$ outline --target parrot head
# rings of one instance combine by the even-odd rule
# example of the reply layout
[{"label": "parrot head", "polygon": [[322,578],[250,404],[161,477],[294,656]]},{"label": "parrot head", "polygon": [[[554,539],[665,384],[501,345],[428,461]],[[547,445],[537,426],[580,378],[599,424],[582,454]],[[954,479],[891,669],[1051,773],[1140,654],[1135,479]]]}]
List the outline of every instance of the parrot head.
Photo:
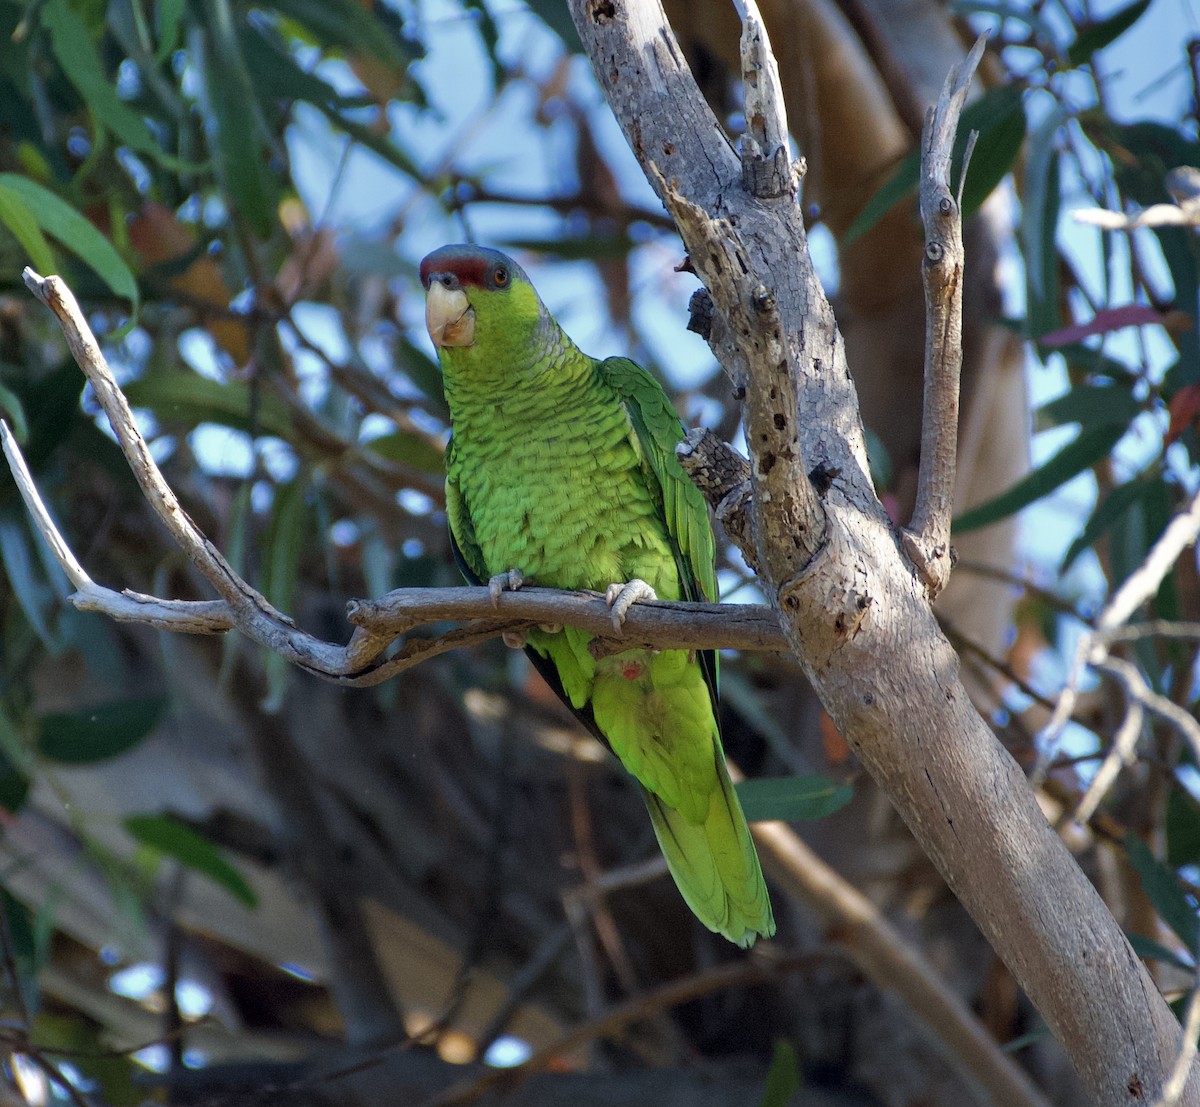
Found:
[{"label": "parrot head", "polygon": [[441,357],[454,357],[456,351],[480,346],[494,354],[502,346],[527,344],[544,324],[546,313],[529,279],[517,263],[500,251],[467,244],[454,244],[441,247],[425,257],[420,266],[420,280],[426,291],[426,323],[431,338]]}]

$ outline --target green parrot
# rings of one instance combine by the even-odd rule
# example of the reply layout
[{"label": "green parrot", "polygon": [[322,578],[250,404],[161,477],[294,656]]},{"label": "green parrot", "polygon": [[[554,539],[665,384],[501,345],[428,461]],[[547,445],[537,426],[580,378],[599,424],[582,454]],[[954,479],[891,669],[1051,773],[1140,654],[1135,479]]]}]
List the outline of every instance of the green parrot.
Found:
[{"label": "green parrot", "polygon": [[[440,359],[453,428],[446,461],[447,516],[456,558],[467,579],[490,586],[494,597],[525,582],[561,589],[605,591],[617,627],[632,603],[642,599],[708,600],[716,597],[714,542],[703,497],[681,469],[673,451],[684,428],[653,376],[626,358],[595,360],[580,351],[549,314],[522,268],[504,253],[471,245],[447,245],[426,256],[420,266],[429,332]],[[682,896],[701,922],[744,948],[776,930],[768,893],[748,827],[726,767],[716,715],[717,661],[715,651],[631,650],[597,660],[588,650],[591,635],[571,627],[540,627],[518,640],[543,676],[589,730],[607,745],[639,784],[660,846]]]}]

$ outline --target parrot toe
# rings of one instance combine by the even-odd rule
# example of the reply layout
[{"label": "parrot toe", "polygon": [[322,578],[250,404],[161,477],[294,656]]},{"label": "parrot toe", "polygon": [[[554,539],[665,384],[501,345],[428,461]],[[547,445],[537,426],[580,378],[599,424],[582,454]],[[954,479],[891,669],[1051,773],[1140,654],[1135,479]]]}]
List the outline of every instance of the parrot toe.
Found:
[{"label": "parrot toe", "polygon": [[605,595],[605,601],[612,611],[612,624],[615,632],[620,634],[629,608],[636,602],[657,600],[657,595],[653,587],[643,580],[636,578],[625,583],[616,582],[609,585]]},{"label": "parrot toe", "polygon": [[505,646],[512,649],[523,649],[527,643],[528,637],[526,632],[510,630],[502,632],[501,638]]},{"label": "parrot toe", "polygon": [[505,572],[497,574],[490,579],[487,585],[493,606],[498,606],[501,594],[505,591],[518,591],[526,581],[524,575],[519,569],[511,568]]}]

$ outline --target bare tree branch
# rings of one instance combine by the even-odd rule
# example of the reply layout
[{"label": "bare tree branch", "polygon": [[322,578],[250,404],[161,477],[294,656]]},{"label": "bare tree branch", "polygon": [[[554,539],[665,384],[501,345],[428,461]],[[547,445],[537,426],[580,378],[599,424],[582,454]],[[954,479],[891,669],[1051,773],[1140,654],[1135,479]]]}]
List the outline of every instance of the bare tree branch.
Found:
[{"label": "bare tree branch", "polygon": [[960,199],[969,159],[964,158],[957,196],[950,184],[951,160],[959,119],[970,83],[987,39],[981,36],[966,59],[952,70],[936,106],[927,111],[921,145],[920,209],[925,229],[925,250],[922,270],[926,309],[926,338],[921,446],[916,503],[912,520],[902,535],[904,547],[933,599],[948,583],[953,560],[950,537],[955,482],[962,354],[962,320],[964,256]]},{"label": "bare tree branch", "polygon": [[1188,1075],[1197,1054],[1197,1039],[1200,1034],[1200,974],[1198,974],[1188,1000],[1181,1033],[1181,1044],[1178,1056],[1167,1083],[1158,1102],[1154,1107],[1175,1107],[1181,1100],[1188,1079]]},{"label": "bare tree branch", "polygon": [[1106,605],[1092,629],[1080,636],[1064,688],[1060,695],[1054,712],[1039,736],[1040,755],[1032,776],[1034,787],[1041,783],[1067,723],[1075,708],[1079,695],[1079,686],[1088,665],[1098,666],[1107,660],[1112,642],[1131,637],[1136,629],[1123,626],[1136,611],[1155,594],[1184,549],[1194,544],[1200,533],[1200,493],[1196,493],[1187,509],[1174,517],[1149,552],[1141,566],[1128,577]]},{"label": "bare tree branch", "polygon": [[[572,15],[598,79],[643,170],[673,216],[734,352],[718,336],[712,345],[739,389],[745,388],[745,420],[751,469],[750,532],[763,590],[778,611],[789,642],[839,731],[890,797],[924,849],[1063,1043],[1095,1101],[1105,1107],[1128,1104],[1133,1089],[1156,1097],[1176,1059],[1179,1025],[1103,902],[1038,808],[1024,776],[971,704],[958,676],[959,661],[937,626],[926,595],[870,482],[856,397],[832,314],[808,255],[802,215],[793,195],[764,199],[746,192],[739,160],[696,86],[658,2],[571,0]],[[1183,1101],[1200,1104],[1200,1075],[1193,1066]]]}]

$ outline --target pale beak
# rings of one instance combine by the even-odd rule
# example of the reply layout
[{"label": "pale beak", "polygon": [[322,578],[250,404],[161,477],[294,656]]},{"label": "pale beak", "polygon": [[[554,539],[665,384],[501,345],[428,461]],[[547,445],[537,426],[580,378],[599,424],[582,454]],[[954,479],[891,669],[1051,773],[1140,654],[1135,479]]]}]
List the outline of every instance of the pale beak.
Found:
[{"label": "pale beak", "polygon": [[475,314],[469,303],[466,293],[461,289],[449,289],[436,279],[432,279],[428,287],[426,305],[426,322],[428,331],[435,347],[467,347],[474,343]]}]

